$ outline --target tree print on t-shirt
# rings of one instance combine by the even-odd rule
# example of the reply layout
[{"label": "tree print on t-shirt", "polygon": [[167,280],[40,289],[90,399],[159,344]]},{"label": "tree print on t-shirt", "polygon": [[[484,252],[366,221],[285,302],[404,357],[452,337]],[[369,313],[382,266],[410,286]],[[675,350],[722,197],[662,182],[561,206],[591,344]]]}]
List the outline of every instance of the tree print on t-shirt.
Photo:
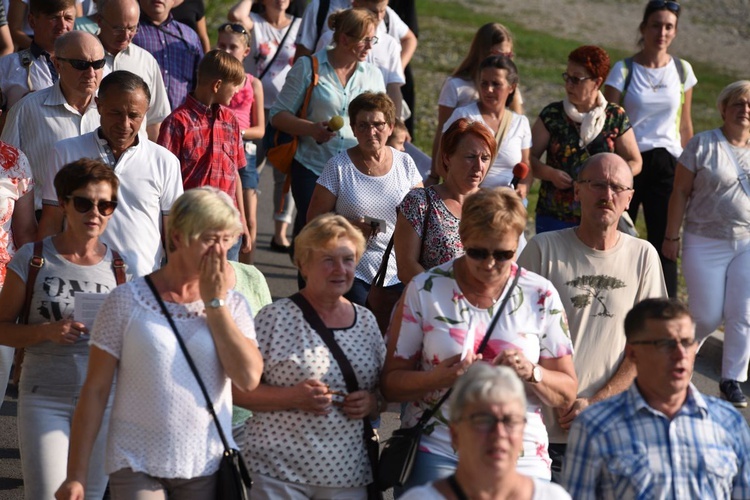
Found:
[{"label": "tree print on t-shirt", "polygon": [[592,299],[598,302],[603,310],[591,315],[595,317],[603,316],[606,317],[613,317],[606,305],[604,300],[607,296],[604,292],[626,287],[625,283],[619,279],[611,276],[603,275],[583,275],[573,280],[566,282],[566,285],[582,290],[584,293],[577,295],[571,297],[571,302],[576,309],[583,309],[592,304]]}]

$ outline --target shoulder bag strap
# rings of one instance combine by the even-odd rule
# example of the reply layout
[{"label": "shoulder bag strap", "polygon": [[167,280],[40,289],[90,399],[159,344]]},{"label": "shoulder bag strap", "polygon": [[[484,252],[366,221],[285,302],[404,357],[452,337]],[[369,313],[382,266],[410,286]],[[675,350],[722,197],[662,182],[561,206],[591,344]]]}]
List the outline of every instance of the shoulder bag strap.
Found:
[{"label": "shoulder bag strap", "polygon": [[389,259],[394,243],[394,239],[395,235],[392,235],[386,248],[380,265],[372,282],[373,286],[384,287],[385,278],[387,273]]},{"label": "shoulder bag strap", "polygon": [[317,86],[319,79],[319,75],[318,71],[319,65],[318,58],[314,56],[305,56],[310,58],[311,62],[311,66],[312,72],[311,81],[306,91],[306,92],[302,107],[298,113],[298,117],[302,119],[307,119],[307,111],[311,98],[312,93],[315,86]]},{"label": "shoulder bag strap", "polygon": [[257,79],[261,80],[264,79],[263,78],[270,69],[280,53],[296,19],[298,19],[292,15],[292,20],[280,42],[277,50],[274,55],[268,63],[264,70]]},{"label": "shoulder bag strap", "polygon": [[113,258],[112,262],[112,266],[115,277],[116,283],[118,285],[124,284],[126,280],[125,269],[125,265],[124,261],[118,252],[114,249],[110,249]]},{"label": "shoulder bag strap", "polygon": [[[324,323],[313,307],[302,294],[297,293],[289,297],[301,310],[305,319],[315,330],[331,352],[341,371],[346,384],[348,393],[352,393],[359,390],[359,387],[354,370],[342,349],[336,341],[333,332]],[[378,441],[371,424],[370,418],[367,416],[362,419],[364,426],[364,440],[370,461],[373,478],[377,478],[376,470],[378,465]]]},{"label": "shoulder bag strap", "polygon": [[624,103],[624,98],[628,88],[632,79],[633,67],[633,57],[623,59],[623,66],[625,74],[625,80],[623,85],[623,89],[621,95],[620,104]]},{"label": "shoulder bag strap", "polygon": [[[490,338],[492,332],[505,307],[511,296],[518,282],[521,272],[521,267],[519,266],[509,289],[506,293],[492,320],[478,349],[477,350],[477,354],[482,353],[486,346]],[[423,413],[417,424],[419,426],[424,427],[440,407],[448,398],[452,392],[452,388],[450,388],[433,407]]]},{"label": "shoulder bag strap", "polygon": [[738,180],[744,191],[750,197],[750,180],[747,173],[743,170],[729,144],[720,128],[712,130],[720,145],[735,167],[738,176]]},{"label": "shoulder bag strap", "polygon": [[421,238],[420,255],[420,262],[424,254],[424,244],[428,226],[429,218],[431,212],[433,207],[431,198],[427,188],[423,188],[425,196],[425,200],[427,204],[422,230]]},{"label": "shoulder bag strap", "polygon": [[316,18],[316,23],[317,33],[313,47],[310,47],[311,52],[315,52],[315,49],[322,35],[324,25],[328,17],[328,12],[330,8],[330,0],[321,0],[318,6],[318,10]]},{"label": "shoulder bag strap", "polygon": [[29,262],[28,274],[25,289],[25,297],[23,307],[22,306],[21,319],[23,324],[28,324],[31,303],[35,282],[39,271],[44,264],[43,251],[43,241],[40,240],[33,243],[33,255]]},{"label": "shoulder bag strap", "polygon": [[510,127],[512,119],[512,112],[506,107],[501,118],[495,138],[497,143],[497,150],[499,151],[501,145]]},{"label": "shoulder bag strap", "polygon": [[180,347],[197,382],[206,401],[207,407],[215,422],[221,440],[226,452],[231,452],[231,449],[219,421],[207,391],[193,360],[181,336],[178,331],[174,322],[171,316],[151,279],[150,275],[146,275],[144,278],[160,306],[162,311],[169,323],[178,341]]}]

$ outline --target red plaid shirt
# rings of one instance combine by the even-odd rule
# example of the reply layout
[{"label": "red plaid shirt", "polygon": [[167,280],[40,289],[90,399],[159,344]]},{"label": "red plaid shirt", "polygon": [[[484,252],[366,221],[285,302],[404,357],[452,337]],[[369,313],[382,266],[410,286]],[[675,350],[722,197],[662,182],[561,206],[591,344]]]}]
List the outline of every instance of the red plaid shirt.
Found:
[{"label": "red plaid shirt", "polygon": [[243,146],[240,136],[241,130],[234,113],[227,108],[218,104],[208,107],[196,100],[192,95],[188,95],[184,103],[170,114],[161,125],[159,136],[157,142],[175,154],[180,161],[184,190],[207,185],[215,187],[225,192],[236,202],[236,181],[238,168],[244,168],[246,162]]}]

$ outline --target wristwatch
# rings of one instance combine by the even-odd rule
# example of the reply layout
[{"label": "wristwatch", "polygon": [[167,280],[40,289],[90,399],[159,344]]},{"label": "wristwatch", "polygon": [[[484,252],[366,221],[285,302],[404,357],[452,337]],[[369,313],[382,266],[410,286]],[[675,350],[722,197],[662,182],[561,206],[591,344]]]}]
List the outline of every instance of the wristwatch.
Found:
[{"label": "wristwatch", "polygon": [[538,365],[534,365],[531,375],[530,382],[536,384],[541,382],[543,377],[543,375],[542,368]]},{"label": "wristwatch", "polygon": [[213,309],[217,309],[224,306],[225,304],[225,300],[218,298],[213,298],[212,300],[208,302],[204,302],[205,307]]}]

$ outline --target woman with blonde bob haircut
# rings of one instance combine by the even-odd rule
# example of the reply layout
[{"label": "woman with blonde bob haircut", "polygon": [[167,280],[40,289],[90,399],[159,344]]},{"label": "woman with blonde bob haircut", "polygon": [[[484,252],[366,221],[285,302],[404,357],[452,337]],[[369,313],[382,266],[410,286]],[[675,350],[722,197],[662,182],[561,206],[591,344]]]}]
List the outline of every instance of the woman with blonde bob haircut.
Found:
[{"label": "woman with blonde bob haircut", "polygon": [[524,413],[527,403],[524,386],[512,369],[502,366],[493,366],[483,363],[478,363],[471,366],[465,375],[461,376],[456,383],[449,401],[451,441],[459,456],[456,472],[452,476],[409,491],[400,499],[405,500],[432,500],[460,498],[478,498],[553,499],[563,500],[571,498],[560,486],[522,475],[516,471],[516,459],[523,452],[522,439],[526,418]]},{"label": "woman with blonde bob haircut", "polygon": [[[364,238],[359,230],[340,215],[324,214],[312,220],[295,239],[294,260],[306,282],[305,287],[292,297],[279,300],[261,309],[256,318],[259,347],[265,362],[262,382],[256,391],[236,396],[235,403],[253,411],[253,417],[247,421],[242,452],[254,479],[253,498],[257,500],[284,498],[367,498],[367,485],[374,481],[364,436],[371,436],[370,419],[376,419],[384,408],[384,401],[378,390],[379,375],[385,356],[385,347],[375,318],[369,310],[346,299],[344,295],[352,285],[356,266],[364,250]],[[352,391],[334,356],[311,322],[317,319],[332,337],[355,371],[357,389]]]},{"label": "woman with blonde bob haircut", "polygon": [[[215,498],[219,466],[224,450],[215,421],[207,410],[205,398],[178,342],[177,335],[181,337],[205,386],[230,446],[235,447],[231,431],[232,385],[243,391],[252,391],[259,384],[263,362],[255,342],[255,331],[250,307],[244,297],[230,289],[234,275],[225,255],[237,239],[240,225],[239,216],[229,196],[214,188],[204,187],[187,191],[176,200],[172,208],[168,225],[168,260],[165,266],[148,276],[136,279],[113,290],[102,305],[92,330],[88,373],[73,419],[67,479],[57,492],[57,498],[82,498],[92,445],[99,428],[110,391],[114,385],[114,400],[109,427],[105,465],[113,498],[176,497],[207,500]],[[170,326],[167,315],[173,319],[176,331]]]},{"label": "woman with blonde bob haircut", "polygon": [[[520,234],[525,228],[526,212],[518,195],[510,188],[482,189],[466,198],[458,231],[465,254],[417,275],[406,288],[402,308],[398,308],[391,324],[386,362],[381,379],[383,393],[389,401],[408,402],[402,420],[402,427],[413,427],[425,411],[433,407],[472,363],[480,361],[509,366],[523,382],[529,397],[522,412],[529,423],[521,434],[522,454],[518,462],[518,472],[543,479],[551,479],[547,432],[541,416],[541,404],[560,408],[576,399],[577,381],[572,360],[572,348],[563,307],[558,293],[549,281],[518,266],[515,259]],[[447,422],[450,414],[447,408],[440,406],[428,423],[422,435],[414,469],[404,488],[417,486],[449,476],[455,469],[459,458],[452,446]],[[485,337],[489,338],[483,351],[477,352]]]},{"label": "woman with blonde bob haircut", "polygon": [[682,239],[682,271],[687,285],[689,306],[695,317],[697,340],[702,341],[724,322],[724,343],[720,387],[721,395],[736,407],[745,408],[748,403],[739,384],[747,380],[750,355],[750,281],[750,183],[744,173],[750,171],[750,80],[741,80],[728,85],[719,94],[717,104],[723,123],[719,128],[697,134],[688,142],[678,161],[674,176],[674,186],[670,197],[665,236],[661,247],[664,257],[676,264]]}]

